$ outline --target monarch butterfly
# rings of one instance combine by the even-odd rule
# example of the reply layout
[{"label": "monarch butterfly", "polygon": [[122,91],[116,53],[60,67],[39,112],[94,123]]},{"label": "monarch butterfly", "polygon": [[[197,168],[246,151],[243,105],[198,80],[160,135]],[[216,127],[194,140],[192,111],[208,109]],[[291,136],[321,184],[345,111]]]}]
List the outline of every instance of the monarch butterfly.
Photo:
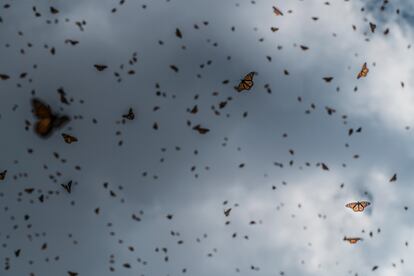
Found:
[{"label": "monarch butterfly", "polygon": [[0,173],[0,180],[4,180],[6,176],[7,172],[7,170],[4,170],[4,171]]},{"label": "monarch butterfly", "polygon": [[199,132],[201,134],[205,134],[210,131],[209,129],[201,127],[201,125],[195,125],[197,126],[193,127],[193,130],[195,130]]},{"label": "monarch butterfly", "polygon": [[130,120],[134,120],[135,116],[135,115],[132,108],[129,108],[129,110],[127,114],[122,115],[123,118]]},{"label": "monarch butterfly", "polygon": [[367,65],[368,64],[364,63],[361,70],[360,71],[357,76],[357,80],[358,79],[362,77],[366,77],[369,71],[368,67],[367,69]]},{"label": "monarch butterfly", "polygon": [[35,98],[36,99],[32,99],[33,113],[38,119],[35,125],[35,132],[42,137],[47,138],[53,131],[53,130],[61,127],[65,124],[71,120],[68,116],[61,116],[57,114],[53,114],[51,108],[46,104],[40,100]]},{"label": "monarch butterfly", "polygon": [[274,12],[276,16],[283,16],[283,14],[279,9],[274,6],[273,7],[273,12]]},{"label": "monarch butterfly", "polygon": [[356,202],[352,202],[345,205],[345,207],[350,208],[355,212],[362,212],[365,208],[371,204],[370,202],[366,201],[358,201]]},{"label": "monarch butterfly", "polygon": [[250,72],[243,78],[237,87],[234,88],[239,92],[246,90],[250,90],[253,86],[254,85],[253,78],[255,74],[254,72]]},{"label": "monarch butterfly", "polygon": [[68,184],[61,184],[61,185],[69,194],[71,193],[71,189],[72,181],[69,181]]},{"label": "monarch butterfly", "polygon": [[351,244],[355,244],[359,241],[363,240],[362,238],[356,237],[346,237],[346,236],[342,239],[345,241],[349,242]]},{"label": "monarch butterfly", "polygon": [[77,142],[78,140],[77,138],[68,134],[62,133],[62,137],[63,137],[65,142],[68,144],[70,144],[74,142]]}]

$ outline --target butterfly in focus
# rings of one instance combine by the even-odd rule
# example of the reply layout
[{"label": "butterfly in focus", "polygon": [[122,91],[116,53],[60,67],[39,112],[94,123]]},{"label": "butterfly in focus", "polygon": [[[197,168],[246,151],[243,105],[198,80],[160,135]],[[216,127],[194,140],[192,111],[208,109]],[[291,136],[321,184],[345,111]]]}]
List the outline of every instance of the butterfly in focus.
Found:
[{"label": "butterfly in focus", "polygon": [[355,244],[359,241],[363,240],[362,238],[356,237],[344,237],[343,240],[349,242],[351,244]]},{"label": "butterfly in focus", "polygon": [[355,212],[360,212],[364,211],[365,208],[371,204],[370,202],[366,201],[359,201],[355,202],[352,202],[345,205],[345,207],[352,209]]},{"label": "butterfly in focus", "polygon": [[65,124],[70,121],[69,117],[65,115],[61,116],[58,114],[54,114],[49,106],[40,100],[35,98],[32,101],[33,113],[38,119],[35,125],[35,132],[40,136],[45,138],[52,134],[53,130],[57,129],[61,127]]},{"label": "butterfly in focus", "polygon": [[62,133],[62,136],[64,140],[67,144],[70,144],[74,142],[77,142],[78,140],[77,138],[68,134],[64,133]]},{"label": "butterfly in focus", "polygon": [[357,79],[360,79],[362,77],[366,77],[369,71],[368,67],[367,69],[367,65],[368,64],[364,63],[361,70],[360,71],[357,76]]},{"label": "butterfly in focus", "polygon": [[0,173],[0,180],[4,180],[6,176],[7,172],[7,170],[4,170],[4,171]]},{"label": "butterfly in focus", "polygon": [[70,181],[66,184],[61,184],[61,185],[70,195],[71,191],[72,181]]},{"label": "butterfly in focus", "polygon": [[283,16],[283,14],[279,9],[274,6],[273,7],[273,11],[276,16]]},{"label": "butterfly in focus", "polygon": [[239,92],[246,90],[250,90],[253,86],[254,85],[253,78],[255,73],[254,72],[250,72],[242,79],[238,86],[235,87],[235,89]]},{"label": "butterfly in focus", "polygon": [[132,108],[129,108],[129,110],[127,114],[122,115],[123,118],[130,120],[134,120],[135,116],[135,115]]}]

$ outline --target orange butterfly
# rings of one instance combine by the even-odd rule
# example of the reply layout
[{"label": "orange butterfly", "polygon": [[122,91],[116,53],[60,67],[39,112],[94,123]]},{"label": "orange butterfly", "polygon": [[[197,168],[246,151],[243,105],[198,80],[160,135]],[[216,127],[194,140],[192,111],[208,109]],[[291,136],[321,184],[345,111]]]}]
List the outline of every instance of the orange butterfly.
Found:
[{"label": "orange butterfly", "polygon": [[352,202],[345,205],[345,207],[350,208],[355,212],[362,212],[365,208],[366,207],[370,205],[371,203],[367,201],[359,201],[355,202]]},{"label": "orange butterfly", "polygon": [[368,67],[367,69],[367,65],[368,64],[364,63],[360,72],[358,73],[357,78],[358,79],[362,77],[366,77],[369,71]]},{"label": "orange butterfly", "polygon": [[274,12],[276,16],[283,16],[283,14],[279,9],[274,6],[273,7],[273,12]]},{"label": "orange butterfly", "polygon": [[33,113],[38,119],[35,125],[35,132],[42,137],[48,137],[53,131],[53,130],[61,127],[65,124],[71,120],[68,116],[60,116],[57,114],[53,114],[51,108],[40,100],[38,99],[32,99]]},{"label": "orange butterfly", "polygon": [[346,236],[342,239],[345,241],[347,241],[351,244],[355,244],[359,241],[363,240],[362,238],[356,237],[346,237]]},{"label": "orange butterfly", "polygon": [[68,134],[62,133],[62,137],[63,137],[65,142],[68,144],[70,144],[74,142],[77,142],[78,140],[77,138]]},{"label": "orange butterfly", "polygon": [[255,73],[254,72],[250,72],[243,78],[237,87],[234,88],[239,92],[246,90],[250,90],[253,86],[254,85],[253,78]]}]

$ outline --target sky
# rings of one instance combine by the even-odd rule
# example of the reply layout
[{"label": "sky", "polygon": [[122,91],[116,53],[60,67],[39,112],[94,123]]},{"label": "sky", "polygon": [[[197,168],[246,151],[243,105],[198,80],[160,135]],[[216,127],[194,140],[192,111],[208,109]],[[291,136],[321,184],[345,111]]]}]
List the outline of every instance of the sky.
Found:
[{"label": "sky", "polygon": [[[413,177],[414,151],[412,146],[414,121],[414,58],[412,44],[414,33],[414,4],[409,1],[308,0],[274,1],[165,0],[145,1],[130,0],[16,1],[1,2],[0,15],[0,172],[8,170],[0,185],[0,275],[146,275],[245,276],[358,275],[401,276],[414,275],[413,192],[410,181]],[[46,138],[38,136],[33,127],[39,119],[33,113],[32,98],[39,99],[50,107],[54,116],[69,116],[71,120]],[[234,89],[249,72],[254,72],[252,89],[238,92]],[[363,212],[355,212],[344,205],[358,201],[370,202]],[[62,137],[63,133],[76,137],[78,141],[68,144]],[[356,78],[365,62],[369,71],[365,77]],[[343,237],[357,237],[363,239],[352,245]],[[132,121],[124,118],[131,107],[135,116]],[[209,130],[205,135],[193,129],[198,125]],[[61,102],[59,91],[63,90],[69,103]],[[96,64],[107,66],[102,72],[94,68]],[[278,8],[284,15],[275,15],[272,6]],[[72,184],[70,193],[61,185]]]}]

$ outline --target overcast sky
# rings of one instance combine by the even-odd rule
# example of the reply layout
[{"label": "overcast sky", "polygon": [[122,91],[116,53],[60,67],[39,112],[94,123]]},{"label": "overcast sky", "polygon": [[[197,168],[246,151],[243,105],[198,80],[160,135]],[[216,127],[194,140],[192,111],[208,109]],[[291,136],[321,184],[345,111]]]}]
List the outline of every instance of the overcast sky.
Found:
[{"label": "overcast sky", "polygon": [[[112,1],[108,0],[38,1],[8,1],[0,4],[0,130],[0,172],[7,170],[6,178],[0,181],[0,275],[107,275],[192,275],[199,276],[264,275],[318,275],[414,275],[414,193],[412,186],[414,159],[414,81],[413,26],[414,4],[407,0],[391,1],[387,5],[379,1],[338,0],[244,1],[198,0]],[[32,112],[31,99],[40,98],[57,114],[69,116],[72,120],[45,140],[33,132],[37,119]],[[239,93],[234,89],[248,72],[255,72],[253,88]],[[358,214],[345,206],[349,202],[363,200],[372,204]],[[62,132],[78,138],[76,143],[66,144]],[[367,77],[356,78],[365,62],[369,70]],[[344,236],[363,238],[354,245],[343,241]],[[61,103],[58,89],[63,89],[70,104]],[[135,112],[135,120],[122,120],[130,108]],[[205,135],[192,129],[197,124],[210,130]],[[73,182],[70,195],[61,185]],[[95,64],[107,65],[105,70],[97,71]],[[271,6],[275,6],[284,14],[278,17]],[[196,114],[190,113],[194,106],[199,110]],[[223,213],[231,207],[229,217]],[[323,171],[321,162],[330,169]],[[396,181],[389,181],[396,173]]]}]

